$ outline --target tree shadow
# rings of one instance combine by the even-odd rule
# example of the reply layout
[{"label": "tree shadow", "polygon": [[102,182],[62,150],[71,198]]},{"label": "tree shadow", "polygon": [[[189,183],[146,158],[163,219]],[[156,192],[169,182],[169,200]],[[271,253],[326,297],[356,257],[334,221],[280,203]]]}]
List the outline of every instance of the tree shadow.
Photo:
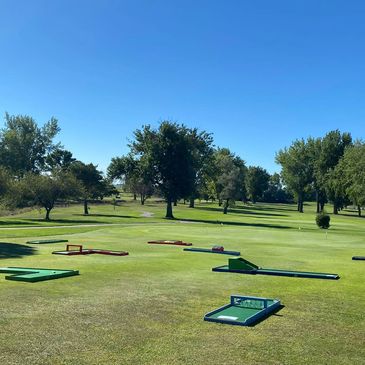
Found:
[{"label": "tree shadow", "polygon": [[82,214],[73,214],[73,216],[93,217],[105,217],[110,218],[108,217],[119,218],[138,218],[138,217],[126,215],[108,214],[90,214],[86,215]]},{"label": "tree shadow", "polygon": [[218,225],[230,225],[234,226],[253,227],[271,228],[286,229],[291,229],[292,227],[281,225],[270,224],[262,223],[249,223],[243,222],[223,221],[216,221],[200,219],[177,218],[173,219],[184,222],[201,223],[215,224]]},{"label": "tree shadow", "polygon": [[11,220],[11,219],[7,221],[0,221],[0,225],[29,225],[32,224],[25,221],[26,219],[23,221]]},{"label": "tree shadow", "polygon": [[248,326],[249,327],[254,327],[262,322],[272,315],[280,317],[283,317],[283,315],[277,314],[278,312],[282,310],[285,306],[281,304],[281,305],[272,312],[268,313],[266,316],[262,317],[257,321]]},{"label": "tree shadow", "polygon": [[0,242],[0,259],[11,258],[19,258],[25,256],[32,255],[36,253],[36,249],[32,247],[26,245],[13,243],[4,242]]},{"label": "tree shadow", "polygon": [[[288,215],[277,213],[264,213],[250,210],[253,208],[249,207],[250,208],[242,207],[236,207],[234,208],[228,208],[228,212],[231,213],[243,214],[250,215],[270,216],[280,216],[285,217]],[[194,209],[201,210],[205,210],[209,211],[222,212],[224,208],[208,207],[197,207]]]},{"label": "tree shadow", "polygon": [[105,224],[110,223],[110,221],[102,220],[89,220],[83,219],[85,220],[71,219],[52,219],[52,218],[48,221],[47,221],[43,218],[29,218],[28,221],[31,221],[37,223],[46,223],[44,222],[51,224],[57,223],[66,224]]}]

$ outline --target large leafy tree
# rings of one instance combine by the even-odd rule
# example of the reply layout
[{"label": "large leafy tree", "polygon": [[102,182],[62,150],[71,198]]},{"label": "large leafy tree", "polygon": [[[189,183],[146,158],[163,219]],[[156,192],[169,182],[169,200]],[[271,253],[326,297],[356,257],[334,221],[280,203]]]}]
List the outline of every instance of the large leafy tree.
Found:
[{"label": "large leafy tree", "polygon": [[84,207],[84,215],[89,214],[88,200],[92,199],[102,198],[106,195],[108,195],[113,192],[111,184],[103,177],[103,173],[101,171],[97,170],[97,166],[92,164],[86,164],[80,161],[74,161],[70,166],[70,171],[77,180],[79,181],[82,188],[81,191],[81,195],[83,199]]},{"label": "large leafy tree", "polygon": [[5,126],[0,133],[0,164],[8,169],[14,176],[19,178],[30,172],[39,173],[44,169],[45,165],[46,156],[59,146],[53,143],[54,138],[60,130],[56,119],[52,118],[42,127],[38,127],[36,121],[31,117],[23,115],[10,116],[7,112],[5,118]]},{"label": "large leafy tree", "polygon": [[240,157],[236,156],[227,148],[222,148],[215,151],[213,160],[214,168],[213,178],[216,195],[219,201],[219,205],[223,205],[223,213],[227,214],[229,205],[234,203],[237,200],[245,200],[246,198],[245,184],[244,183],[246,171],[247,169],[244,162]]},{"label": "large leafy tree", "polygon": [[71,152],[60,147],[59,147],[55,149],[48,155],[47,156],[45,161],[46,163],[46,170],[51,171],[68,171],[72,163],[76,161]]},{"label": "large leafy tree", "polygon": [[182,125],[168,121],[163,121],[157,129],[155,129],[148,125],[139,129],[134,132],[134,140],[131,145],[131,152],[134,157],[140,160],[143,165],[148,167],[151,172],[151,178],[154,185],[164,197],[167,203],[166,212],[166,218],[173,218],[172,203],[178,199],[188,197],[194,192],[196,179],[196,173],[199,166],[199,160],[196,155],[195,147],[192,136],[192,130]]},{"label": "large leafy tree", "polygon": [[188,137],[192,155],[193,153],[192,163],[193,161],[194,177],[195,177],[194,182],[193,190],[189,198],[189,207],[194,209],[194,201],[197,197],[201,196],[203,191],[207,188],[208,177],[212,174],[212,169],[213,147],[212,149],[213,138],[211,134],[204,131],[199,132],[197,128],[192,128],[194,129],[189,130]]},{"label": "large leafy tree", "polygon": [[[352,145],[352,138],[350,134],[346,132],[341,134],[339,130],[335,130],[327,133],[320,142],[319,151],[314,158],[315,161],[314,166],[314,176],[316,192],[319,194],[319,199],[317,199],[321,206],[322,211],[326,197],[324,196],[325,192],[329,193],[329,197],[334,206],[334,213],[336,213],[338,209],[337,203],[341,203],[336,198],[332,199],[331,198],[337,196],[332,194],[331,189],[327,182],[330,178],[332,187],[333,185],[333,180],[337,176],[332,172],[345,152],[346,148]],[[318,210],[318,202],[317,204],[317,212]]]},{"label": "large leafy tree", "polygon": [[347,194],[351,200],[357,207],[359,216],[361,216],[361,207],[365,207],[365,143],[357,142],[354,146],[350,147],[345,151],[344,156],[341,160],[339,164],[336,168],[341,176],[341,180],[345,182],[343,185]]},{"label": "large leafy tree", "polygon": [[21,180],[17,182],[15,187],[16,195],[19,204],[33,205],[45,208],[46,212],[45,220],[50,220],[50,213],[58,200],[71,199],[76,198],[79,196],[81,188],[80,184],[72,174],[68,173],[59,173],[52,175],[42,175],[30,173],[24,176]]},{"label": "large leafy tree", "polygon": [[282,170],[281,175],[285,184],[294,195],[297,200],[298,208],[298,212],[303,212],[304,194],[310,188],[313,178],[313,165],[307,162],[310,160],[311,154],[305,141],[302,139],[294,141],[290,147],[280,150],[276,155],[276,162],[282,166]]},{"label": "large leafy tree", "polygon": [[258,199],[262,198],[264,192],[268,189],[269,185],[270,175],[266,170],[261,167],[257,166],[249,166],[246,176],[245,180],[246,188],[248,196],[252,203],[255,203]]},{"label": "large leafy tree", "polygon": [[118,179],[124,182],[124,187],[135,195],[139,195],[141,204],[144,205],[147,198],[151,197],[154,191],[154,187],[152,183],[152,178],[149,166],[144,163],[144,160],[136,159],[130,154],[125,156],[112,158],[111,162],[108,168],[108,177],[112,179]]}]

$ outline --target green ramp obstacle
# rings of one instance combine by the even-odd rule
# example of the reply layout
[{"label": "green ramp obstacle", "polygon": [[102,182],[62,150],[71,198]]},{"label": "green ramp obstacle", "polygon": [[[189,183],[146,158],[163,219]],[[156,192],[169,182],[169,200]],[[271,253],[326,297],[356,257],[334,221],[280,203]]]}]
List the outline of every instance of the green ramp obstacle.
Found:
[{"label": "green ramp obstacle", "polygon": [[354,256],[353,255],[352,260],[365,260],[365,256]]},{"label": "green ramp obstacle", "polygon": [[229,304],[208,313],[204,315],[204,320],[213,322],[224,323],[234,325],[249,326],[266,317],[270,314],[278,310],[281,306],[280,300],[275,299],[271,299],[247,296],[231,295],[231,299]]},{"label": "green ramp obstacle", "polygon": [[336,280],[340,278],[338,274],[311,272],[294,271],[275,269],[268,268],[266,269],[260,267],[240,257],[241,258],[229,258],[228,265],[225,265],[213,268],[212,271],[219,272],[229,272],[245,274],[260,275],[269,275],[278,276],[293,277],[308,278],[327,279],[331,279]]},{"label": "green ramp obstacle", "polygon": [[38,240],[28,241],[25,243],[30,244],[42,244],[53,243],[68,242],[68,240],[62,239],[55,239],[51,240]]},{"label": "green ramp obstacle", "polygon": [[28,282],[35,282],[56,279],[70,276],[79,275],[79,270],[66,270],[54,269],[34,268],[12,267],[6,267],[4,268],[0,268],[0,273],[7,273],[12,275],[5,276],[5,280],[23,281]]}]

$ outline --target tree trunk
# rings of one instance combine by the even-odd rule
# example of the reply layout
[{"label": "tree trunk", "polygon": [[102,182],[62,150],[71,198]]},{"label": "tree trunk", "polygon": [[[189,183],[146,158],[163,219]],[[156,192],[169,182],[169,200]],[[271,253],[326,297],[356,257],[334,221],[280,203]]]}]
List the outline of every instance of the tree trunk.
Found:
[{"label": "tree trunk", "polygon": [[317,189],[316,188],[316,193],[315,191],[316,197],[316,213],[320,213],[320,206],[319,197],[319,193]]},{"label": "tree trunk", "polygon": [[228,211],[229,199],[227,199],[224,205],[223,214],[227,214]]},{"label": "tree trunk", "polygon": [[173,205],[176,206],[177,206],[177,199],[174,199]]},{"label": "tree trunk", "polygon": [[361,206],[359,205],[357,206],[358,210],[358,216],[361,217]]},{"label": "tree trunk", "polygon": [[137,200],[137,194],[135,193],[133,193],[133,200]]},{"label": "tree trunk", "polygon": [[171,219],[175,218],[173,217],[172,204],[172,200],[170,198],[167,200],[167,204],[166,215],[165,217]]},{"label": "tree trunk", "polygon": [[335,201],[333,204],[333,214],[337,215],[338,213],[337,203]]},{"label": "tree trunk", "polygon": [[322,200],[320,203],[320,211],[322,212],[324,209],[325,204]]},{"label": "tree trunk", "polygon": [[84,215],[88,215],[89,214],[88,205],[87,199],[84,199]]},{"label": "tree trunk", "polygon": [[45,219],[46,221],[50,221],[50,212],[52,208],[46,208],[46,215]]},{"label": "tree trunk", "polygon": [[222,206],[222,199],[219,199],[218,202],[219,206]]},{"label": "tree trunk", "polygon": [[190,198],[189,204],[189,208],[194,208],[195,204],[193,203],[195,202],[194,198]]},{"label": "tree trunk", "polygon": [[301,213],[303,213],[303,197],[302,193],[299,193],[298,196],[298,211]]}]

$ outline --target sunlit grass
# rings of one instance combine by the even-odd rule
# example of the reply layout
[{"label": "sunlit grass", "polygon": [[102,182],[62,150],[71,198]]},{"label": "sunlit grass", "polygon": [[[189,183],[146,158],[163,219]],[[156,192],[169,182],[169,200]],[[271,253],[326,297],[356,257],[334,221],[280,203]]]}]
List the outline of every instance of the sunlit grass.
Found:
[{"label": "sunlit grass", "polygon": [[[365,263],[351,261],[352,255],[365,255],[364,233],[365,221],[355,214],[331,216],[331,228],[326,232],[315,227],[314,205],[306,205],[304,214],[296,213],[295,206],[263,204],[243,207],[239,205],[225,216],[216,204],[202,203],[192,210],[180,203],[174,211],[176,220],[164,220],[164,205],[151,200],[143,207],[129,200],[114,209],[112,205],[91,205],[91,216],[83,216],[81,205],[55,209],[51,216],[55,221],[45,222],[37,210],[1,219],[0,237],[7,245],[0,243],[0,266],[14,266],[79,269],[81,276],[31,284],[7,281],[0,275],[0,326],[0,364],[235,364],[242,363],[265,364],[361,364],[364,360],[365,317],[363,311],[365,300],[364,281]],[[339,281],[212,273],[210,268],[227,263],[228,256],[186,252],[181,247],[149,245],[145,242],[151,239],[182,239],[193,243],[195,247],[210,247],[215,244],[223,244],[226,249],[241,251],[242,256],[264,267],[337,273],[342,277]],[[245,328],[204,322],[203,317],[206,312],[228,303],[230,294],[254,295],[280,299],[285,308],[254,327]],[[55,250],[64,249],[64,244],[25,245],[26,240],[46,237],[67,238],[70,242],[88,247],[130,251],[130,256],[118,257],[98,255],[66,257],[50,254]],[[144,212],[152,213],[151,217],[142,216]]]}]

